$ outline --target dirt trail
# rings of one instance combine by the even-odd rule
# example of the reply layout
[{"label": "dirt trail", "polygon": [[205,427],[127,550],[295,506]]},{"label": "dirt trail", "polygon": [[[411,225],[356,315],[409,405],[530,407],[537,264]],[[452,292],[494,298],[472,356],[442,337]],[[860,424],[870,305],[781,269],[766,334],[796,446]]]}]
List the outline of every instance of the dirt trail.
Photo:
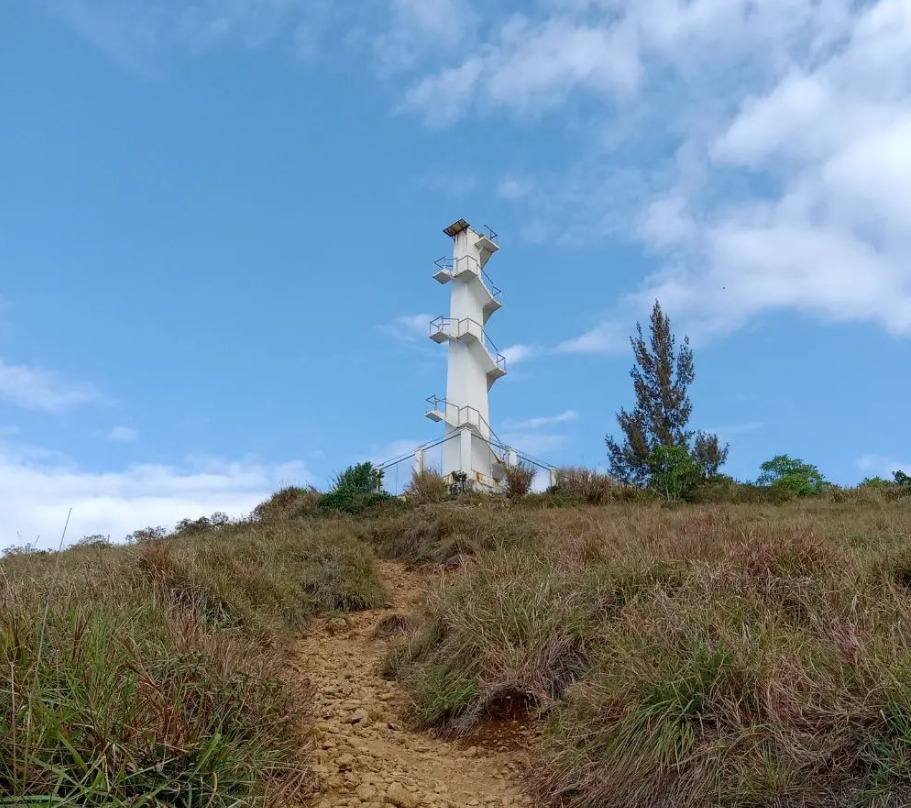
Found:
[{"label": "dirt trail", "polygon": [[313,802],[317,808],[452,808],[531,805],[519,786],[525,759],[521,750],[500,751],[497,743],[470,746],[471,741],[453,743],[439,739],[431,732],[415,732],[402,725],[401,715],[407,701],[395,683],[382,680],[377,672],[388,643],[373,636],[377,624],[394,614],[405,614],[417,605],[425,588],[422,576],[394,563],[380,562],[380,572],[390,590],[392,602],[389,608],[350,615],[346,623],[339,619],[319,621],[301,644],[299,663],[315,686],[316,735],[314,756],[321,790]]}]

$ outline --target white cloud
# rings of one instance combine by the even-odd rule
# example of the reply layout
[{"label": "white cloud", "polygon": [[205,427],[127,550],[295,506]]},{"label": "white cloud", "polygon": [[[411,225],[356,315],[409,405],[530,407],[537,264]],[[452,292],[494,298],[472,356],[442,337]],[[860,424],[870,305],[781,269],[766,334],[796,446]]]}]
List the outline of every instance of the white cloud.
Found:
[{"label": "white cloud", "polygon": [[516,344],[502,348],[501,355],[505,358],[508,368],[541,354],[541,350],[536,345]]},{"label": "white cloud", "polygon": [[70,382],[63,379],[54,372],[24,365],[15,365],[9,364],[0,359],[0,399],[26,409],[56,414],[69,411],[83,405],[105,403],[105,397],[91,385]]},{"label": "white cloud", "polygon": [[412,65],[429,51],[444,53],[468,41],[479,18],[466,0],[388,0],[389,10],[388,28],[375,38],[374,49],[382,68],[386,70],[398,70]]},{"label": "white cloud", "polygon": [[536,22],[517,14],[500,27],[497,41],[480,47],[460,64],[426,77],[408,93],[406,105],[422,112],[428,122],[441,125],[451,123],[471,111],[503,106],[522,113],[536,113],[561,103],[572,89],[579,86],[604,93],[630,93],[638,87],[640,71],[634,32],[624,27],[599,27],[559,18]]},{"label": "white cloud", "polygon": [[536,417],[520,421],[508,421],[504,425],[507,429],[518,431],[535,430],[547,426],[575,421],[579,419],[579,414],[574,410],[567,410],[557,415]]},{"label": "white cloud", "polygon": [[245,516],[262,500],[283,485],[307,483],[311,477],[302,462],[268,465],[251,461],[195,460],[182,465],[137,464],[121,470],[102,472],[83,469],[51,452],[0,445],[0,488],[4,493],[4,506],[0,514],[0,547],[29,542],[43,548],[56,547],[69,509],[74,509],[67,534],[71,542],[85,535],[104,534],[117,541],[136,529],[150,525],[172,527],[183,518],[199,518],[220,510],[232,516]]},{"label": "white cloud", "polygon": [[885,456],[873,454],[861,456],[858,461],[858,467],[868,476],[879,476],[888,479],[892,479],[894,472],[900,470],[905,472],[911,474],[911,461],[901,461]]},{"label": "white cloud", "polygon": [[628,333],[657,297],[679,327],[701,342],[722,335],[769,311],[799,311],[828,322],[864,322],[901,336],[911,335],[911,206],[906,204],[911,188],[911,6],[903,0],[857,3],[846,0],[690,0],[551,0],[540,15],[504,20],[493,37],[458,62],[428,75],[413,88],[408,101],[434,122],[450,122],[474,112],[542,113],[582,92],[604,101],[586,108],[584,130],[589,137],[601,126],[612,135],[587,148],[565,171],[527,172],[522,186],[504,178],[501,195],[528,209],[528,239],[576,243],[609,236],[636,239],[658,259],[661,269],[638,281],[638,289],[618,300],[593,327],[556,347],[561,352],[608,353],[626,349]]},{"label": "white cloud", "polygon": [[429,324],[436,316],[429,314],[400,315],[388,323],[379,326],[381,331],[402,342],[414,342],[420,339],[429,337]]},{"label": "white cloud", "polygon": [[857,12],[847,39],[837,48],[819,55],[809,67],[794,63],[770,90],[747,99],[719,135],[707,143],[710,167],[719,174],[730,169],[764,173],[771,192],[738,201],[723,197],[711,205],[698,193],[679,185],[675,191],[701,219],[700,225],[682,233],[690,254],[677,275],[651,278],[638,298],[640,304],[658,297],[691,321],[704,335],[731,330],[762,311],[785,309],[805,311],[832,322],[872,322],[895,334],[911,334],[911,268],[905,258],[911,248],[911,216],[904,202],[911,188],[911,9],[899,0],[882,0]]},{"label": "white cloud", "polygon": [[[488,27],[495,32],[487,42],[482,40],[458,63],[438,70],[417,83],[407,100],[433,123],[449,123],[473,111],[497,108],[535,114],[566,102],[574,92],[584,92],[623,102],[636,98],[639,91],[652,92],[665,99],[675,74],[688,80],[709,74],[722,84],[776,72],[800,50],[811,54],[838,40],[851,21],[851,0],[766,0],[762,4],[747,0],[551,0],[538,13],[516,14]],[[743,71],[719,72],[730,65],[744,66]]]},{"label": "white cloud", "polygon": [[120,443],[128,443],[135,442],[139,436],[138,430],[125,426],[115,426],[106,433],[107,440]]},{"label": "white cloud", "polygon": [[629,348],[629,327],[616,320],[605,320],[578,337],[562,342],[557,346],[556,351],[560,353],[608,354],[623,352]]}]

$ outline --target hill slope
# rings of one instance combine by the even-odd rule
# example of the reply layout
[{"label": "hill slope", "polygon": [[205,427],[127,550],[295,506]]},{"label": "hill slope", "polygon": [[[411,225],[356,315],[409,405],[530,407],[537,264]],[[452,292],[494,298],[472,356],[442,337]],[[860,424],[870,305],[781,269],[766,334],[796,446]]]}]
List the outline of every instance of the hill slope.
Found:
[{"label": "hill slope", "polygon": [[[283,494],[259,509],[255,519],[236,525],[187,524],[171,538],[149,534],[131,546],[79,546],[59,555],[15,555],[0,561],[0,793],[27,805],[288,805],[300,800],[342,805],[380,805],[397,777],[420,805],[535,802],[557,806],[899,806],[911,799],[911,500],[662,506],[648,501],[542,509],[555,500],[475,500],[418,506],[392,501],[351,516],[326,515],[305,496]],[[488,770],[464,753],[468,745],[530,743],[531,767],[520,794],[512,774],[521,757],[511,752],[476,796],[429,788],[427,761],[389,772],[397,757],[385,745],[361,760],[356,745],[413,743],[386,736],[382,721],[436,757],[467,777]],[[381,578],[409,584],[414,614],[383,623],[383,610],[344,620],[344,611],[377,610],[391,597]],[[356,699],[343,692],[349,675],[359,677]],[[376,557],[408,566],[409,574],[377,563]],[[373,639],[373,624],[390,629],[382,641]],[[361,707],[370,723],[347,720]],[[435,734],[406,736],[409,725]],[[355,752],[341,752],[338,733]]]}]

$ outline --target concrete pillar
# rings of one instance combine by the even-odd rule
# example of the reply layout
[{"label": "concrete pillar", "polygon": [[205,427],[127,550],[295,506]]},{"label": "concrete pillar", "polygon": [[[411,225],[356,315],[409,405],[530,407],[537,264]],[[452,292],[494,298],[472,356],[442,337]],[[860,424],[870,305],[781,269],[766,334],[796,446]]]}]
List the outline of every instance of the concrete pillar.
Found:
[{"label": "concrete pillar", "polygon": [[426,469],[426,451],[422,449],[418,449],[415,453],[414,458],[414,464],[413,469],[416,474],[423,473]]},{"label": "concrete pillar", "polygon": [[472,431],[468,428],[462,428],[460,435],[460,466],[459,470],[465,474],[469,480],[473,480],[472,457]]},{"label": "concrete pillar", "polygon": [[518,465],[518,458],[516,450],[510,448],[507,453],[506,461],[506,465],[511,468]]}]

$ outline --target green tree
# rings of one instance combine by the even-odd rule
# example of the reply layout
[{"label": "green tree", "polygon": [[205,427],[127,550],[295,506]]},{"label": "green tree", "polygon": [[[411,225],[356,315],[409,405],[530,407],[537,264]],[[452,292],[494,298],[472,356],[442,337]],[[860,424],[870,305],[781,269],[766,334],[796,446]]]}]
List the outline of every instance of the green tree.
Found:
[{"label": "green tree", "polygon": [[894,481],[885,479],[879,476],[865,478],[858,486],[858,488],[881,489],[892,489],[896,487],[897,483]]},{"label": "green tree", "polygon": [[653,449],[648,461],[649,478],[648,487],[667,500],[690,499],[700,484],[705,478],[705,471],[698,459],[685,446],[669,446],[659,445]]},{"label": "green tree", "polygon": [[815,465],[807,463],[798,458],[792,458],[787,455],[779,455],[761,464],[761,473],[757,479],[757,485],[773,487],[790,493],[796,496],[811,496],[821,493],[829,484]]},{"label": "green tree", "polygon": [[644,334],[641,324],[637,324],[637,335],[631,339],[635,363],[630,373],[633,380],[636,403],[632,411],[621,409],[616,418],[623,434],[622,442],[609,435],[606,439],[612,476],[620,480],[641,485],[648,483],[652,472],[650,463],[655,449],[662,446],[684,449],[701,467],[704,476],[715,476],[726,460],[729,446],[720,444],[717,435],[688,430],[692,406],[687,391],[695,377],[693,354],[686,336],[678,351],[669,320],[657,300],[652,310],[648,339]]}]

